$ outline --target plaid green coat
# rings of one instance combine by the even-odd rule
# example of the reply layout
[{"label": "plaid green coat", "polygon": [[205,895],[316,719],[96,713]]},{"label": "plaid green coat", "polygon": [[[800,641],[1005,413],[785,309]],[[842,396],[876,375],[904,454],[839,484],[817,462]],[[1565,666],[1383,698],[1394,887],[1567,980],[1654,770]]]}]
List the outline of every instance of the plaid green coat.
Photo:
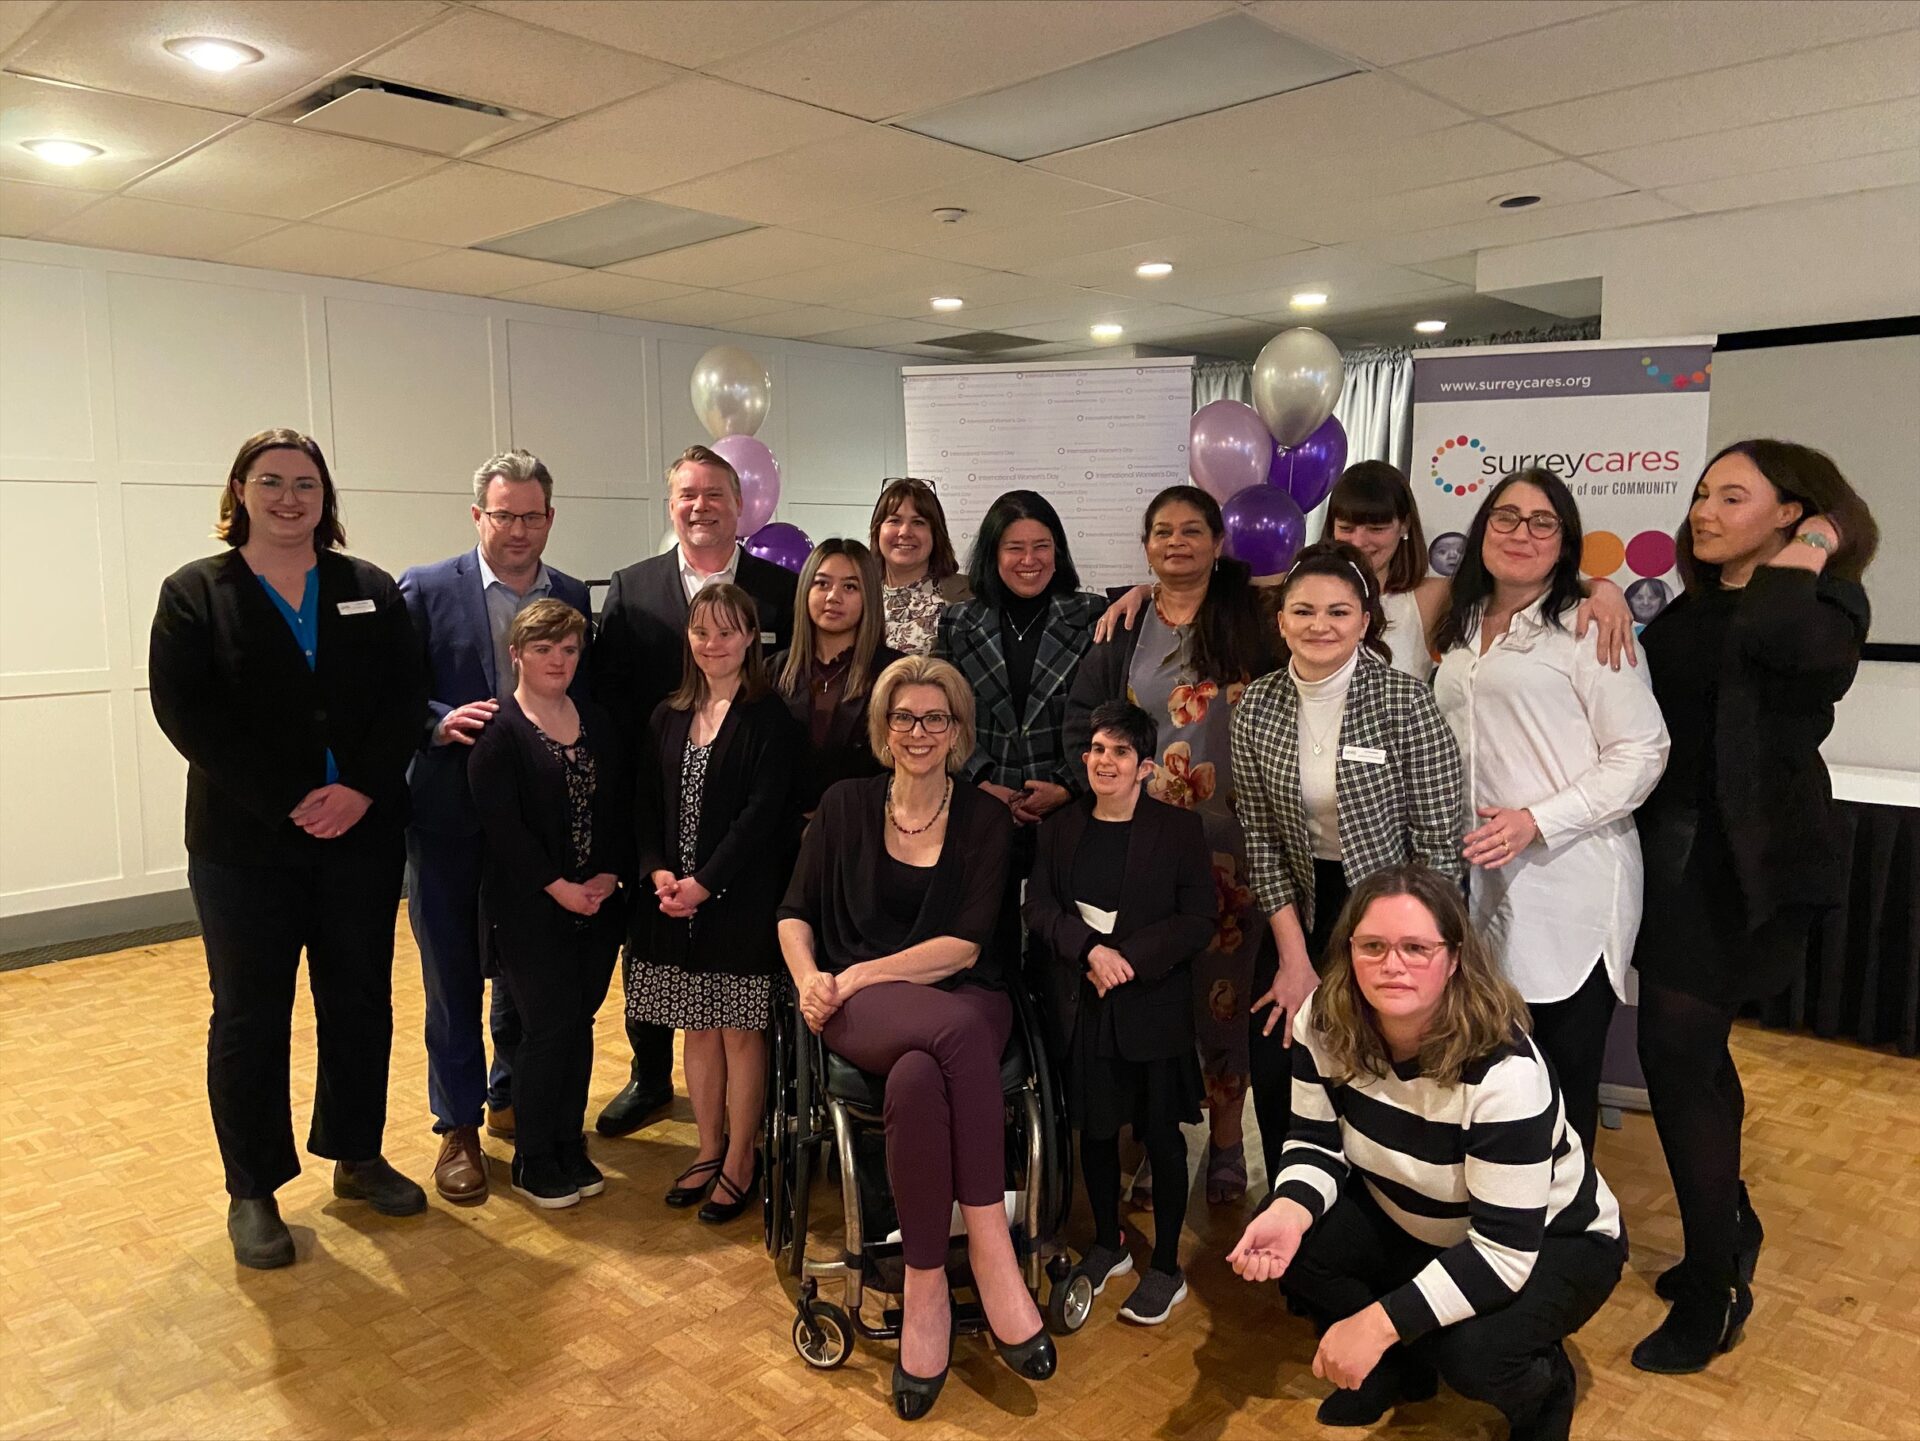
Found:
[{"label": "plaid green coat", "polygon": [[1079,662],[1091,645],[1093,627],[1108,604],[1102,597],[1084,592],[1055,593],[1044,622],[1024,714],[1016,717],[1000,638],[1001,612],[980,598],[948,607],[941,616],[933,654],[954,664],[972,687],[976,704],[976,748],[960,774],[972,784],[985,780],[1017,790],[1032,778],[1071,787],[1078,759],[1065,755],[1062,733],[1068,698]]}]

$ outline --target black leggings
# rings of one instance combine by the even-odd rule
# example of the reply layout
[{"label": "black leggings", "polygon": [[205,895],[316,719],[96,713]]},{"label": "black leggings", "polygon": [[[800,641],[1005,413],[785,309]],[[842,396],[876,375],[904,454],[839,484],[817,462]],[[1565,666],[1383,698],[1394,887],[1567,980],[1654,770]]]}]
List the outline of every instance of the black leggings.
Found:
[{"label": "black leggings", "polygon": [[[1278,1177],[1277,1161],[1291,1123],[1291,1055],[1282,1038],[1281,1025],[1276,1021],[1271,1034],[1263,1034],[1273,1010],[1267,1007],[1251,1013],[1249,1050],[1252,1094],[1269,1189]],[[1324,951],[1349,892],[1341,863],[1315,859],[1314,925],[1306,936],[1307,953],[1317,972],[1324,966]],[[1278,958],[1276,947],[1264,944],[1257,955],[1252,1000],[1257,1000],[1269,990],[1277,972]]]},{"label": "black leggings", "polygon": [[[1153,1183],[1154,1245],[1151,1268],[1170,1273],[1178,1270],[1178,1252],[1191,1183],[1185,1138],[1177,1126],[1166,1126],[1160,1134],[1139,1137],[1148,1155]],[[1096,1242],[1103,1247],[1120,1248],[1119,1204],[1121,1183],[1118,1135],[1097,1139],[1082,1134],[1080,1150],[1083,1177],[1096,1226]]]},{"label": "black leggings", "polygon": [[1533,1037],[1560,1082],[1568,1124],[1579,1136],[1589,1159],[1593,1156],[1598,1120],[1600,1085],[1608,1035],[1617,1001],[1603,960],[1597,961],[1578,991],[1558,1002],[1530,1004]]},{"label": "black leggings", "polygon": [[1738,1239],[1739,1183],[1744,1094],[1728,1043],[1735,1009],[1682,991],[1646,982],[1643,976],[1638,1015],[1639,1050],[1653,1116],[1667,1162],[1682,1221],[1686,1259],[1714,1289],[1733,1286]]}]

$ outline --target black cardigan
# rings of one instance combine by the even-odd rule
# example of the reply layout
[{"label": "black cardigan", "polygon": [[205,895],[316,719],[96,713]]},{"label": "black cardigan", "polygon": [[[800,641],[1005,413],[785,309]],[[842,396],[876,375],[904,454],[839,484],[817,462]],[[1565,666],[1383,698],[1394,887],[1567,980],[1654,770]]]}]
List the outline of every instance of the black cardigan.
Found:
[{"label": "black cardigan", "polygon": [[814,931],[817,964],[822,971],[836,972],[947,935],[982,948],[972,967],[935,983],[945,990],[965,984],[999,986],[1002,960],[994,950],[1015,826],[1006,806],[955,776],[945,840],[917,920],[906,934],[882,911],[877,898],[877,878],[888,855],[885,843],[885,802],[891,774],[841,782],[827,791],[803,840],[800,856],[777,917],[805,921]]},{"label": "black cardigan", "polygon": [[[842,696],[830,721],[827,742],[817,749],[809,742],[813,693],[804,674],[797,694],[783,698],[800,731],[803,750],[800,773],[795,785],[795,806],[800,813],[811,813],[828,787],[841,780],[876,775],[883,769],[868,743],[868,716],[874,681],[891,663],[902,658],[902,654],[884,645],[878,646],[869,670],[867,688],[857,697]],[[790,651],[783,651],[770,662],[770,672],[777,677],[785,667]]]},{"label": "black cardigan", "polygon": [[[467,779],[486,842],[480,893],[482,936],[515,954],[533,958],[562,944],[579,919],[544,892],[554,879],[582,882],[602,873],[613,873],[630,889],[634,883],[632,785],[625,749],[610,714],[591,701],[576,701],[585,740],[595,759],[591,855],[583,871],[571,862],[570,816],[563,768],[511,693],[477,739],[467,762]],[[624,901],[616,892],[593,919],[617,940]]]},{"label": "black cardigan", "polygon": [[770,975],[779,962],[773,915],[789,876],[794,836],[793,785],[804,736],[798,732],[781,696],[771,690],[757,700],[734,700],[711,746],[700,810],[693,877],[712,894],[691,921],[665,916],[652,896],[654,870],[682,873],[679,844],[682,764],[694,713],[661,703],[654,711],[642,754],[636,759],[637,902],[631,909],[629,940],[638,958],[693,971],[749,976]]},{"label": "black cardigan", "polygon": [[1121,1055],[1132,1062],[1179,1057],[1194,1045],[1190,963],[1214,938],[1218,907],[1209,849],[1200,815],[1140,795],[1129,835],[1121,905],[1113,934],[1103,938],[1081,918],[1072,890],[1073,861],[1093,815],[1093,798],[1086,796],[1064,807],[1042,823],[1024,909],[1027,927],[1050,951],[1045,983],[1060,1054],[1065,1055],[1074,1033],[1076,1011],[1083,998],[1095,995],[1087,981],[1086,953],[1096,942],[1111,945],[1125,956],[1136,976],[1107,994]]},{"label": "black cardigan", "polygon": [[[1750,930],[1759,927],[1786,906],[1837,907],[1847,899],[1847,850],[1820,746],[1833,727],[1834,707],[1852,685],[1869,627],[1870,609],[1864,589],[1855,582],[1793,568],[1761,566],[1740,593],[1721,661],[1715,720],[1716,800],[1738,877]],[[1683,594],[1646,628],[1644,639],[1654,693],[1661,694],[1660,635],[1662,623],[1689,603],[1691,594]]]},{"label": "black cardigan", "polygon": [[[394,843],[410,812],[406,774],[428,701],[415,633],[399,590],[391,576],[368,562],[334,551],[318,552],[317,662],[312,669],[261,581],[237,548],[190,563],[164,581],[152,627],[148,662],[151,703],[160,728],[188,762],[185,847],[194,855],[232,865],[314,864],[330,853]],[[318,841],[293,824],[288,815],[310,791],[324,785],[328,750],[335,756],[339,782],[370,797],[372,805],[360,822],[336,840]]]}]

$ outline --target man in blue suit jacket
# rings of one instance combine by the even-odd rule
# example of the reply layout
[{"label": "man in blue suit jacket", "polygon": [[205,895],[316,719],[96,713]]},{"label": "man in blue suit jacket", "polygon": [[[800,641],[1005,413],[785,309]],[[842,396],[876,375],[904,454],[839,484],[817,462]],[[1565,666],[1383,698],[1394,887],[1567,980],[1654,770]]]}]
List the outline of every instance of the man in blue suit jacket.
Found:
[{"label": "man in blue suit jacket", "polygon": [[[421,957],[425,994],[430,1103],[442,1143],[434,1174],[435,1187],[447,1200],[477,1202],[488,1196],[488,1175],[478,1133],[484,1104],[490,1132],[512,1136],[511,1061],[521,1030],[509,991],[495,979],[489,1023],[495,1059],[489,1075],[480,1019],[486,983],[477,921],[483,838],[467,785],[467,752],[515,684],[506,638],[515,615],[534,600],[553,597],[592,617],[586,585],[541,563],[552,520],[552,477],[542,461],[523,450],[511,450],[488,460],[474,475],[477,547],[452,559],[408,569],[398,582],[423,649],[429,680],[429,714],[423,718],[418,751],[409,770],[413,814],[407,835],[407,911]],[[572,686],[578,697],[588,694],[584,665]]]}]

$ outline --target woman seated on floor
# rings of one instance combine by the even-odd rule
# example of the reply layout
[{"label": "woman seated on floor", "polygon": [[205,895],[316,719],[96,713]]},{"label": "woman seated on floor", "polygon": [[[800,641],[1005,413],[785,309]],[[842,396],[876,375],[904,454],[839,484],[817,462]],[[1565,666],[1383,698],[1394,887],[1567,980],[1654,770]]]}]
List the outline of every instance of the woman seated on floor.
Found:
[{"label": "woman seated on floor", "polygon": [[1355,886],[1332,935],[1324,978],[1302,1007],[1293,1031],[1293,1123],[1281,1152],[1276,1188],[1228,1258],[1249,1281],[1277,1280],[1321,1332],[1313,1371],[1339,1388],[1318,1409],[1322,1425],[1371,1426],[1398,1402],[1432,1396],[1437,1372],[1460,1394],[1490,1403],[1507,1416],[1513,1441],[1565,1441],[1575,1406],[1575,1374],[1561,1342],[1595,1314],[1616,1285],[1627,1252],[1619,1208],[1567,1121],[1557,1079],[1528,1034],[1526,1005],[1493,964],[1452,879],[1416,865],[1375,872]]}]

